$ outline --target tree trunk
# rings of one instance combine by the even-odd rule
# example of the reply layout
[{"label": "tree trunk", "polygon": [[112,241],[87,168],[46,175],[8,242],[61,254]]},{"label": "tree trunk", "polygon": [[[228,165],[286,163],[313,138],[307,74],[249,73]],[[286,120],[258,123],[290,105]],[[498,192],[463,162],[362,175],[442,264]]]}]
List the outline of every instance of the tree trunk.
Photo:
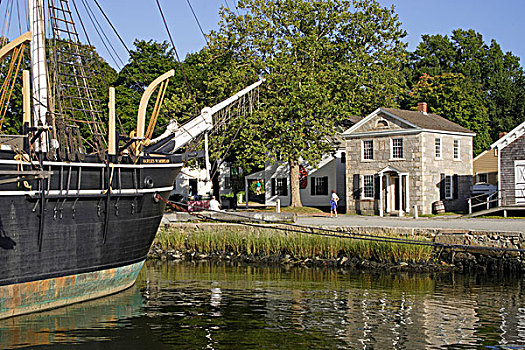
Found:
[{"label": "tree trunk", "polygon": [[210,170],[211,174],[212,187],[213,191],[213,196],[215,196],[218,201],[222,204],[220,196],[220,171],[218,167],[219,164],[218,161],[214,161],[212,165]]},{"label": "tree trunk", "polygon": [[290,173],[290,208],[302,207],[302,204],[300,196],[300,188],[299,167],[299,163],[296,161],[289,161]]}]

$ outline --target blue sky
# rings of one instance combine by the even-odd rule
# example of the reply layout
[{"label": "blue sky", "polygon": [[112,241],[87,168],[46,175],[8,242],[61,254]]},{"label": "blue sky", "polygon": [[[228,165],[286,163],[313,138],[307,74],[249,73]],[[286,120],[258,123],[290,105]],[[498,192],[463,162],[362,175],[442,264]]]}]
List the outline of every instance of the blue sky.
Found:
[{"label": "blue sky", "polygon": [[[409,50],[413,50],[419,42],[422,34],[449,34],[455,28],[473,29],[482,34],[486,42],[495,39],[502,47],[503,51],[510,51],[521,59],[522,67],[525,57],[525,41],[522,37],[525,31],[521,18],[525,10],[525,0],[380,0],[381,5],[388,6],[394,5],[405,30],[409,33],[406,38]],[[155,1],[121,0],[99,0],[129,46],[134,38],[149,39],[154,38],[158,41],[169,40],[158,12]],[[177,48],[182,58],[189,52],[197,52],[205,45],[205,41],[194,19],[186,0],[160,0]],[[192,5],[205,32],[217,28],[219,6],[228,4],[233,7],[236,0],[191,0]]]},{"label": "blue sky", "polygon": [[[413,50],[419,42],[422,34],[449,34],[455,28],[473,29],[482,34],[486,43],[495,38],[504,51],[510,51],[520,58],[523,67],[525,58],[525,41],[522,37],[525,31],[520,19],[525,11],[525,0],[379,0],[382,5],[389,6],[394,5],[405,30],[408,34],[406,38],[409,50]],[[129,47],[131,47],[135,38],[160,41],[169,40],[154,0],[98,0]],[[178,51],[183,59],[188,52],[197,52],[205,45],[205,41],[193,16],[186,0],[159,0],[163,8]],[[237,0],[190,0],[193,7],[205,32],[216,29],[219,18],[218,10],[221,5],[233,6]],[[113,67],[119,67],[121,63],[115,63],[95,38],[92,38],[100,53]],[[110,36],[123,60],[127,61],[127,53],[114,37]],[[94,0],[86,0],[88,4],[93,4]],[[80,7],[81,1],[75,1]],[[106,28],[109,36],[111,31]]]}]

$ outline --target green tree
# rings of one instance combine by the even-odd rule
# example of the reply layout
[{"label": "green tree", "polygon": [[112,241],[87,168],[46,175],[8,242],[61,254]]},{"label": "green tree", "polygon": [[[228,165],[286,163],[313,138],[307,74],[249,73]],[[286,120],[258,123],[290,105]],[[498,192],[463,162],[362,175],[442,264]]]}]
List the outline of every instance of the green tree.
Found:
[{"label": "green tree", "polygon": [[420,101],[426,101],[429,105],[429,112],[441,115],[454,122],[476,133],[474,140],[474,156],[487,149],[491,142],[489,133],[488,116],[488,109],[485,104],[484,94],[477,86],[461,74],[455,73],[445,73],[434,77],[424,74],[413,88],[409,96],[408,101],[411,105],[415,105]]},{"label": "green tree", "polygon": [[484,42],[482,35],[472,30],[455,29],[450,37],[439,35],[422,35],[422,41],[412,55],[410,67],[408,71],[409,81],[413,84],[417,84],[422,75],[438,76],[447,73],[460,73],[483,92],[485,100],[484,105],[488,109],[490,133],[493,141],[497,139],[498,135],[501,131],[508,131],[520,123],[525,112],[525,76],[518,57],[509,52],[505,53],[494,39],[488,44]]},{"label": "green tree", "polygon": [[[98,108],[104,112],[101,122],[107,122],[107,113],[108,87],[113,83],[117,76],[117,72],[102,58],[98,54],[92,46],[80,44],[79,49],[81,53],[83,64],[86,69],[86,76],[93,78],[88,81],[89,87],[96,90],[96,94],[95,98],[100,100],[100,104]],[[21,63],[14,89],[4,121],[1,132],[9,134],[20,134],[22,130],[22,74],[21,70],[30,70],[30,63],[29,48],[26,47]],[[9,66],[12,58],[9,54],[0,64],[0,76],[4,78]],[[50,88],[53,92],[56,84],[56,75],[50,74]],[[77,63],[77,56],[62,57],[62,61],[65,62],[66,58],[71,62]],[[81,112],[78,116],[69,115],[68,117],[74,119],[83,119]],[[52,60],[48,61],[50,71],[56,72],[52,64]],[[54,47],[52,41],[48,39],[47,46],[50,49]],[[56,100],[54,105],[50,105],[51,111],[58,109]],[[82,108],[77,101],[73,102],[75,108]],[[82,124],[79,122],[81,129],[88,129]],[[89,138],[92,136],[83,133],[84,138]],[[70,93],[62,91],[65,96]],[[51,49],[49,54],[52,54]],[[70,103],[69,100],[66,104]]]},{"label": "green tree", "polygon": [[211,34],[210,48],[215,52],[231,55],[230,62],[244,62],[243,72],[254,71],[267,79],[263,100],[263,106],[250,122],[250,128],[242,141],[249,152],[255,152],[275,160],[287,162],[290,168],[292,206],[301,206],[299,191],[299,163],[301,159],[314,165],[318,163],[323,155],[333,147],[329,138],[335,131],[334,125],[347,115],[371,110],[372,106],[382,105],[393,106],[403,84],[399,71],[405,58],[405,45],[400,41],[405,34],[393,10],[381,7],[376,1],[369,0],[349,2],[342,0],[319,0],[307,1],[285,0],[245,0],[238,3],[240,15],[224,9],[219,31]]},{"label": "green tree", "polygon": [[[130,52],[129,62],[121,70],[115,83],[116,89],[116,97],[117,113],[122,123],[125,132],[129,133],[136,128],[136,120],[141,97],[144,91],[153,80],[170,70],[175,68],[175,76],[171,78],[165,96],[166,102],[172,100],[179,90],[184,79],[177,61],[174,51],[167,42],[159,43],[152,41],[136,40],[134,43],[135,49]],[[183,116],[185,111],[180,109],[180,104],[176,103],[164,103],[156,125],[166,125],[173,116]],[[147,115],[151,115],[154,103],[149,103]]]}]

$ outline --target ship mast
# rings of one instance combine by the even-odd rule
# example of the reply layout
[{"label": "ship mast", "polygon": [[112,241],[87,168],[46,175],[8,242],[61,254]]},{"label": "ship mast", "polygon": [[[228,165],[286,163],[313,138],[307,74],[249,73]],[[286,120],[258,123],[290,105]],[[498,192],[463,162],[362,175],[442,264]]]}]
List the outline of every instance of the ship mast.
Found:
[{"label": "ship mast", "polygon": [[[33,125],[37,127],[40,126],[47,127],[47,122],[46,117],[48,109],[48,90],[46,68],[45,43],[44,16],[44,11],[43,0],[29,0],[29,28],[32,34],[32,39],[30,45],[31,66],[32,78],[33,102]],[[36,144],[36,151],[47,152],[47,133],[43,132]]]}]

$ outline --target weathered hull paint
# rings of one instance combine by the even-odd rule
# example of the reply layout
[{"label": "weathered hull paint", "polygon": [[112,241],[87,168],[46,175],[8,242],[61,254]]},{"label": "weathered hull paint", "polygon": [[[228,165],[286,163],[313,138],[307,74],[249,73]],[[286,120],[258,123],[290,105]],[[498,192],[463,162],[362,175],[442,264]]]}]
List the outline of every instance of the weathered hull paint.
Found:
[{"label": "weathered hull paint", "polygon": [[125,266],[79,274],[9,285],[0,286],[0,319],[30,313],[37,312],[97,298],[121,291],[133,286],[145,260]]}]

